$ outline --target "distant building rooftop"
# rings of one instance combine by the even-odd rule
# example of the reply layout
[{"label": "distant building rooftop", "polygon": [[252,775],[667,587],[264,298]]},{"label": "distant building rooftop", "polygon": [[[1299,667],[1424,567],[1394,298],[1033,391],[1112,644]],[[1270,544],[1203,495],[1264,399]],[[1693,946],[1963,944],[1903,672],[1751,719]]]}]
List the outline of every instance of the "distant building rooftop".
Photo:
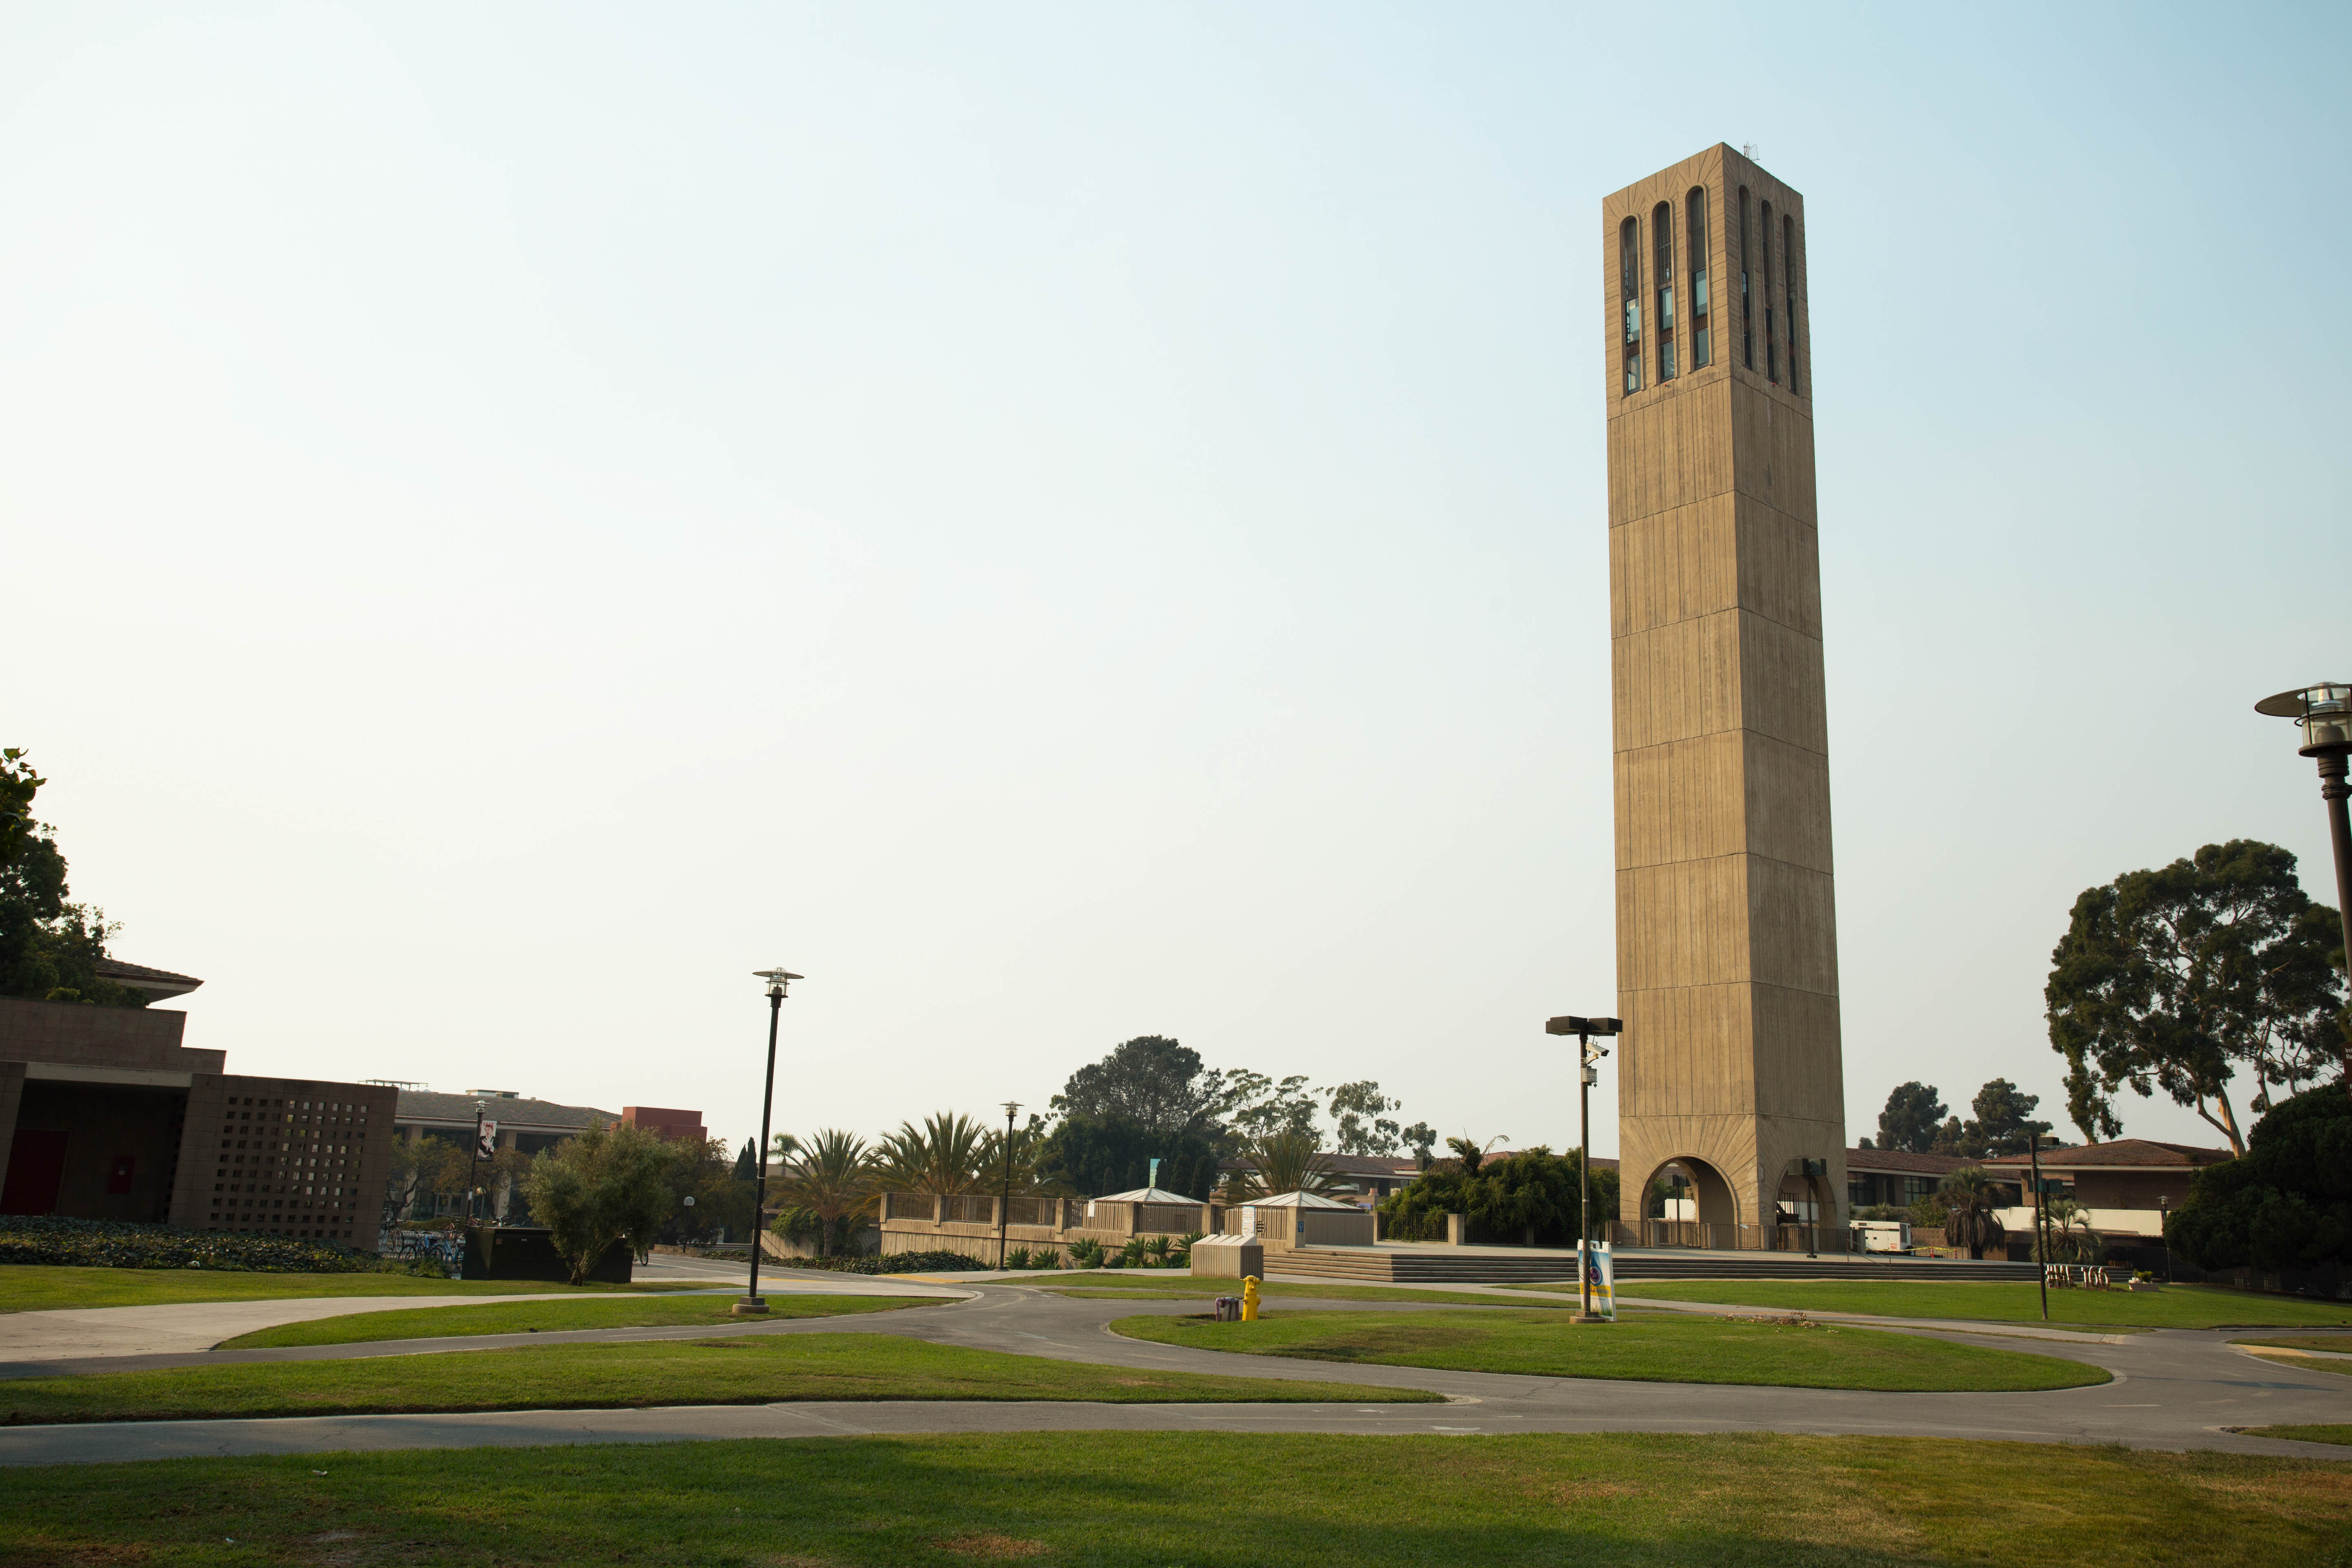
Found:
[{"label": "distant building rooftop", "polygon": [[[2043,1171],[2138,1169],[2193,1169],[2222,1163],[2233,1157],[2228,1150],[2133,1139],[2042,1151],[2039,1161]],[[2029,1165],[2028,1154],[1997,1156],[1981,1162],[1985,1166],[2010,1169]]]},{"label": "distant building rooftop", "polygon": [[476,1121],[478,1100],[484,1107],[482,1113],[509,1130],[581,1131],[609,1126],[618,1119],[616,1113],[591,1107],[569,1106],[522,1096],[512,1091],[481,1091],[461,1094],[403,1089],[398,1093],[396,1122],[469,1128]]}]

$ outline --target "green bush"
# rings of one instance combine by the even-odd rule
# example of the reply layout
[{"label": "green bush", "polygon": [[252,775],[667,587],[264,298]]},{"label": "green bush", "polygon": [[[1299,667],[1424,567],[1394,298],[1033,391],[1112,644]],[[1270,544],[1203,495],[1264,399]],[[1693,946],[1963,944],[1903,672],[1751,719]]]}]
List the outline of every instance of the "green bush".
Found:
[{"label": "green bush", "polygon": [[407,1267],[329,1241],[49,1215],[0,1215],[0,1264],[53,1265],[139,1268],[194,1268],[295,1273],[409,1272]]},{"label": "green bush", "polygon": [[980,1271],[993,1268],[990,1262],[950,1251],[931,1251],[850,1258],[840,1257],[766,1258],[765,1267],[818,1269],[869,1275],[888,1275],[929,1272]]},{"label": "green bush", "polygon": [[2198,1171],[2187,1200],[2167,1218],[2165,1231],[2173,1249],[2201,1268],[2219,1269],[2250,1266],[2268,1271],[2352,1261],[2352,1103],[2339,1081],[2297,1094],[2272,1109],[2251,1130],[2245,1156]]},{"label": "green bush", "polygon": [[[1489,1235],[1517,1242],[1532,1230],[1538,1245],[1573,1245],[1580,1204],[1579,1153],[1558,1154],[1538,1145],[1507,1158],[1491,1160],[1459,1157],[1438,1162],[1380,1205],[1389,1220],[1389,1235],[1396,1239],[1433,1240],[1444,1237],[1446,1214],[1462,1213]],[[1618,1172],[1596,1166],[1591,1173],[1590,1217],[1594,1236],[1605,1236],[1619,1205]]]}]

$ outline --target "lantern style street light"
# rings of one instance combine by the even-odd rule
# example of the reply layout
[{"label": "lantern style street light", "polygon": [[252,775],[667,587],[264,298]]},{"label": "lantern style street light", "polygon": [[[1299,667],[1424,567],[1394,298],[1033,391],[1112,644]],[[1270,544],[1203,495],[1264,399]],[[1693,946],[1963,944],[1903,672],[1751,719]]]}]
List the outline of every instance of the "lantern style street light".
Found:
[{"label": "lantern style street light", "polygon": [[2347,784],[2347,753],[2352,753],[2352,682],[2324,681],[2306,688],[2278,693],[2254,705],[2260,714],[2292,719],[2300,731],[2299,754],[2315,759],[2328,814],[2342,936],[2352,952],[2352,819],[2347,818],[2347,797],[2352,797],[2352,784]]},{"label": "lantern style street light", "polygon": [[1007,1125],[1003,1190],[999,1208],[1000,1252],[997,1268],[1001,1273],[1005,1268],[1010,1187],[1012,1176],[1013,1154],[1014,1119],[1021,1108],[1019,1102],[1006,1101],[1002,1105],[1007,1115]]},{"label": "lantern style street light", "polygon": [[748,1289],[746,1295],[732,1304],[730,1310],[734,1315],[761,1315],[769,1311],[768,1302],[759,1294],[758,1282],[761,1244],[761,1234],[764,1227],[764,1205],[776,1047],[781,1007],[790,982],[803,978],[779,966],[753,973],[766,982],[771,1011],[761,1113]]},{"label": "lantern style street light", "polygon": [[1580,1310],[1574,1321],[1580,1322],[1602,1321],[1591,1310],[1590,1264],[1587,1258],[1591,1231],[1589,1219],[1590,1188],[1590,1090],[1598,1081],[1598,1062],[1609,1054],[1607,1047],[1593,1044],[1593,1037],[1612,1037],[1622,1033],[1622,1022],[1614,1018],[1590,1018],[1569,1015],[1547,1020],[1546,1033],[1556,1036],[1577,1035],[1580,1045],[1580,1235],[1577,1251],[1580,1282]]}]

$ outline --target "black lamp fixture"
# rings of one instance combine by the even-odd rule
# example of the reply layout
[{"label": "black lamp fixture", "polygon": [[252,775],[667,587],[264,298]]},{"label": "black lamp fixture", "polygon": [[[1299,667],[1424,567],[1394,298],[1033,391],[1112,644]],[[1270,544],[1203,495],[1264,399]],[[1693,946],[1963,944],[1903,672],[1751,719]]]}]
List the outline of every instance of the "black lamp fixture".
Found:
[{"label": "black lamp fixture", "polygon": [[1575,1321],[1592,1322],[1602,1321],[1591,1311],[1590,1268],[1586,1260],[1586,1247],[1591,1238],[1590,1209],[1590,1089],[1598,1082],[1598,1063],[1609,1054],[1607,1047],[1594,1044],[1595,1037],[1614,1037],[1622,1032],[1621,1019],[1562,1015],[1547,1020],[1545,1033],[1558,1037],[1575,1035],[1580,1043],[1580,1235],[1578,1251],[1580,1309]]}]

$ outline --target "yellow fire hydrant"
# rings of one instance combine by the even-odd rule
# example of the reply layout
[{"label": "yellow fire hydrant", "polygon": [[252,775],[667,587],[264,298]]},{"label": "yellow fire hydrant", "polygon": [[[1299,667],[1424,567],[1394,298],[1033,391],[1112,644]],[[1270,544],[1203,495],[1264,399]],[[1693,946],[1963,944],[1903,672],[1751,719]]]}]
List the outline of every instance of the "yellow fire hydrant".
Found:
[{"label": "yellow fire hydrant", "polygon": [[1258,1321],[1260,1298],[1258,1279],[1254,1276],[1245,1276],[1243,1280],[1241,1321],[1246,1322]]}]

